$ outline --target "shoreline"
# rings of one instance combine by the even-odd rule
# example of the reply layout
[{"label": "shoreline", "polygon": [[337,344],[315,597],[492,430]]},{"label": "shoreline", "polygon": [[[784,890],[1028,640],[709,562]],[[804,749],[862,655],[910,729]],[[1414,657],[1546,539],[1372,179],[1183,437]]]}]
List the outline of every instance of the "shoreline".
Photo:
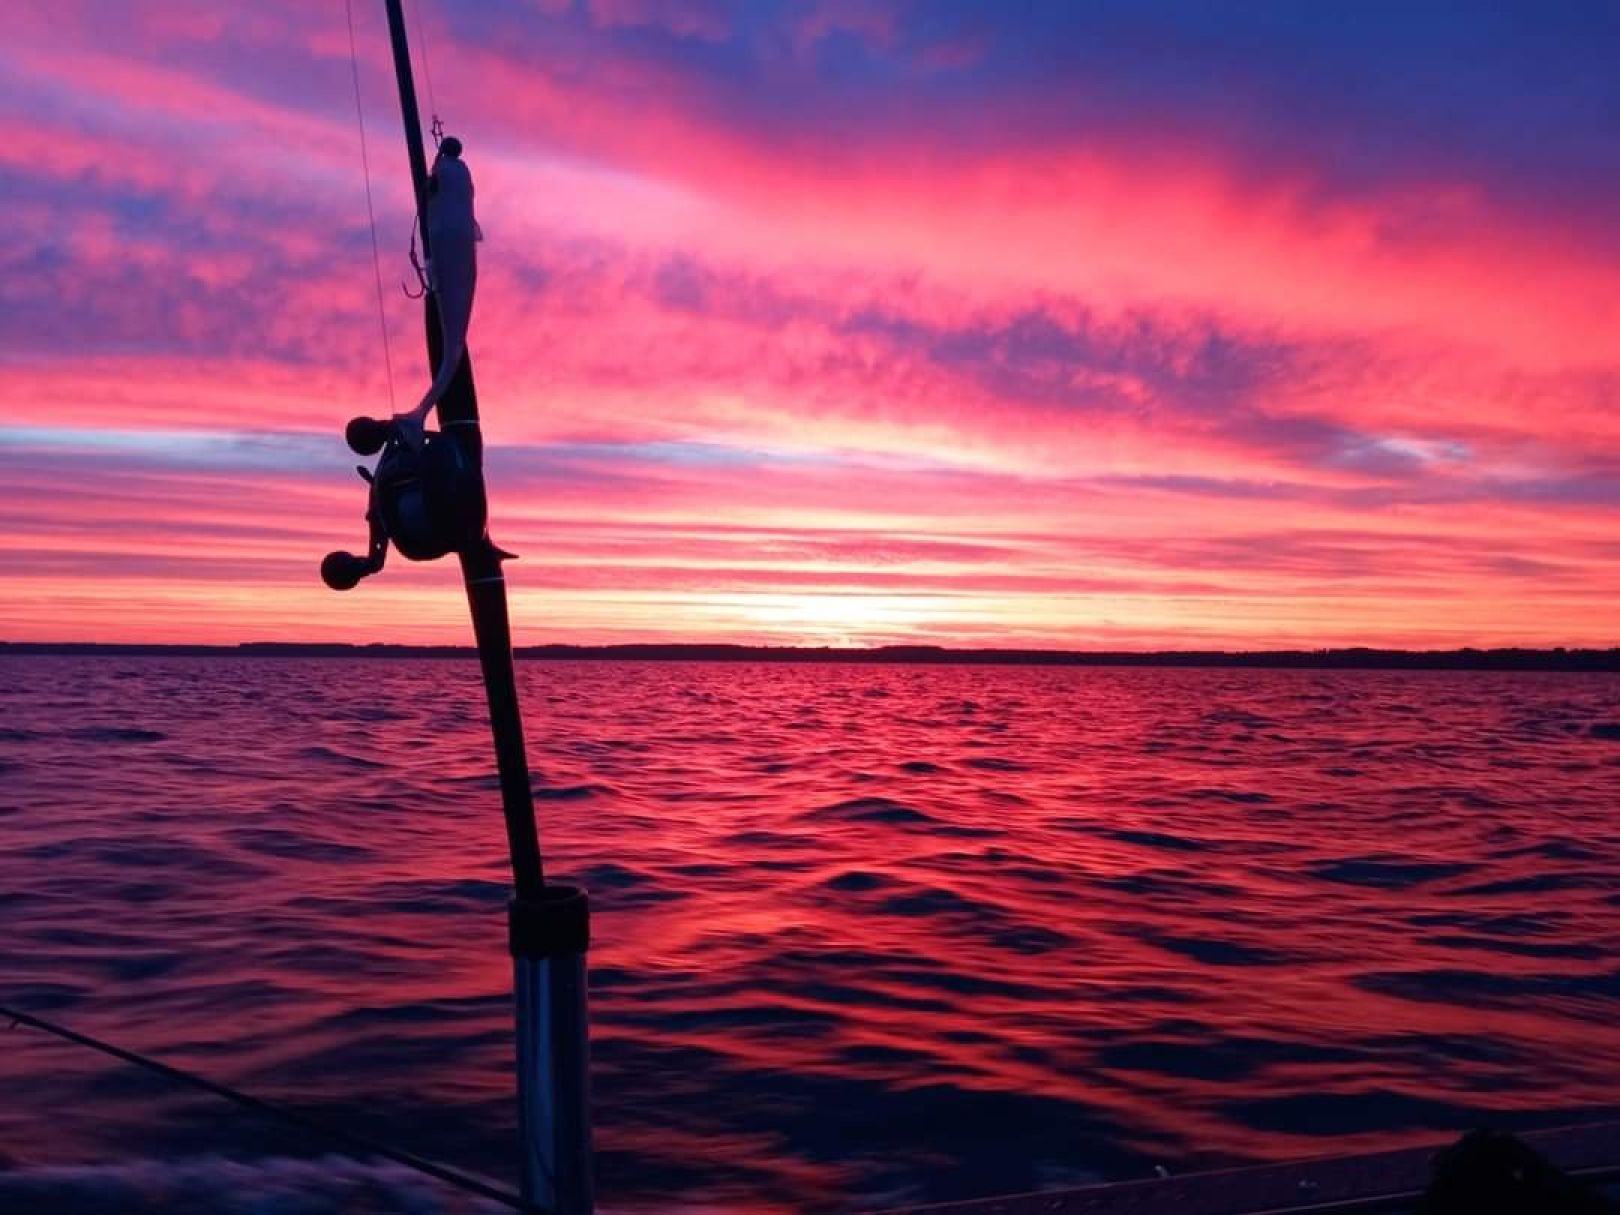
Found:
[{"label": "shoreline", "polygon": [[[906,645],[863,648],[763,646],[697,643],[634,643],[610,645],[546,644],[514,647],[514,658],[524,661],[633,661],[880,664],[1317,669],[1538,671],[1543,672],[1620,672],[1620,648],[1512,648],[1415,651],[1359,647],[1306,650],[1232,651],[1210,650],[1114,651],[972,648]],[[477,659],[476,649],[469,645],[244,642],[233,645],[0,641],[0,657],[28,655],[378,659]]]}]

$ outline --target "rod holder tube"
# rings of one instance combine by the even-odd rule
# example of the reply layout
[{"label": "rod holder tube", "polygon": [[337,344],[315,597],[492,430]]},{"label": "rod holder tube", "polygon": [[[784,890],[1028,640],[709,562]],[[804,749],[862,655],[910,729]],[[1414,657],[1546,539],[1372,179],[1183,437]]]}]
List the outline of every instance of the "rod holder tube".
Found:
[{"label": "rod holder tube", "polygon": [[581,889],[550,883],[537,898],[512,900],[509,910],[517,1025],[519,1132],[522,1154],[521,1192],[526,1202],[559,1215],[591,1215],[594,1209],[587,1003],[588,898]]}]

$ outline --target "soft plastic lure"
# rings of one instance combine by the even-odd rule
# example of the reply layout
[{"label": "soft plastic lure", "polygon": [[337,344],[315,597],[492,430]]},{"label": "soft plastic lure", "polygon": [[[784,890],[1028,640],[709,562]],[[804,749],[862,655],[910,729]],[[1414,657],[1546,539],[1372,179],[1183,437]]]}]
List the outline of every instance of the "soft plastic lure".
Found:
[{"label": "soft plastic lure", "polygon": [[427,416],[448,389],[464,357],[477,276],[476,246],[482,235],[474,215],[474,189],[470,171],[461,159],[461,143],[453,137],[446,137],[441,144],[433,166],[425,219],[430,255],[427,275],[439,315],[443,340],[441,360],[429,389],[415,409],[396,418],[414,446],[419,446]]}]

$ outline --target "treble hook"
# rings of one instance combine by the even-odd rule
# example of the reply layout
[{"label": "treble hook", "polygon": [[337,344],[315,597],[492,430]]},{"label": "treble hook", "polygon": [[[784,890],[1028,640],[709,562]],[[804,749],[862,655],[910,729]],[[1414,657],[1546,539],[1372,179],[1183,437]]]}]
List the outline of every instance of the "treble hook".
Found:
[{"label": "treble hook", "polygon": [[400,285],[406,297],[414,300],[422,298],[430,288],[426,272],[418,257],[417,244],[417,227],[413,222],[409,255],[409,259],[417,279],[419,290],[413,293],[403,280]]}]

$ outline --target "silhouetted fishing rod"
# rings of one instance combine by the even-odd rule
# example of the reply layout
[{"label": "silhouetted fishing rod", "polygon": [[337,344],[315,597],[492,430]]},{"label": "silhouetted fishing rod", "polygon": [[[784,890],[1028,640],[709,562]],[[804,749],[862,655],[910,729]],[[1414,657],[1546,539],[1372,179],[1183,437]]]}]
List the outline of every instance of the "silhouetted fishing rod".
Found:
[{"label": "silhouetted fishing rod", "polygon": [[[345,431],[349,447],[362,456],[382,453],[374,469],[358,470],[371,487],[367,517],[371,540],[366,556],[334,551],[321,564],[323,581],[341,591],[382,569],[390,543],[410,560],[432,560],[455,552],[462,568],[489,709],[514,886],[507,935],[514,963],[522,1191],[526,1201],[562,1215],[588,1215],[593,1210],[585,957],[589,940],[589,907],[584,890],[545,881],[516,687],[503,561],[512,557],[489,540],[478,403],[465,337],[476,279],[476,239],[472,182],[459,139],[445,136],[431,172],[426,157],[401,0],[385,1],[423,254],[429,265],[424,321],[431,387],[416,410],[386,420],[354,418]],[[424,429],[433,407],[438,410],[438,431]]]},{"label": "silhouetted fishing rod", "polygon": [[465,1191],[531,1215],[546,1215],[544,1209],[501,1187],[489,1184],[461,1171],[409,1153],[325,1121],[254,1096],[202,1076],[87,1035],[41,1017],[0,1004],[0,1019],[9,1020],[13,1027],[25,1025],[216,1096],[247,1109],[303,1129],[320,1138],[366,1154],[381,1157]]}]

